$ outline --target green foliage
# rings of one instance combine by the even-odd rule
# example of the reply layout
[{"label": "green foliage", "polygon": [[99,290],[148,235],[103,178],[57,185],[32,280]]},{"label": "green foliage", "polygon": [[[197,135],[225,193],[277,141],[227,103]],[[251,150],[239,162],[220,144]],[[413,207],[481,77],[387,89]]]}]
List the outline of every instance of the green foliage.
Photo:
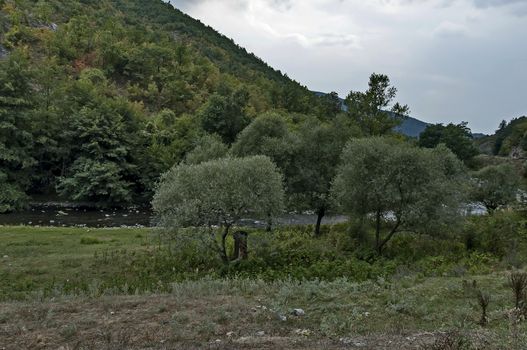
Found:
[{"label": "green foliage", "polygon": [[505,120],[501,122],[498,130],[496,131],[493,150],[492,149],[494,155],[498,155],[507,156],[512,154],[515,150],[519,149],[523,151],[527,151],[527,117],[524,116],[511,120],[508,124]]},{"label": "green foliage", "polygon": [[212,96],[205,105],[200,115],[202,126],[204,130],[210,133],[219,135],[226,144],[231,144],[236,140],[236,136],[249,124],[249,118],[245,111],[249,98],[248,91],[241,89],[226,96],[222,96],[217,94]]},{"label": "green foliage", "polygon": [[213,225],[233,225],[246,214],[260,215],[279,214],[282,208],[283,191],[282,186],[282,177],[268,157],[260,156],[255,156],[246,158],[227,158],[210,161],[196,165],[180,165],[176,166],[164,175],[158,188],[153,202],[153,206],[162,223],[172,227],[209,227]]},{"label": "green foliage", "polygon": [[[259,116],[241,133],[237,141],[232,148],[233,154],[241,156],[259,154],[268,156],[275,162],[285,175],[286,189],[289,205],[292,209],[315,209],[320,219],[324,216],[329,207],[329,191],[331,182],[335,175],[342,151],[349,138],[360,133],[346,117],[341,115],[327,121],[321,121],[316,118],[297,115],[287,116],[277,113],[271,113]],[[316,234],[320,234],[320,228],[317,224]]]},{"label": "green foliage", "polygon": [[293,198],[302,209],[316,209],[319,215],[323,215],[330,208],[329,194],[332,181],[336,174],[343,149],[350,138],[361,133],[341,115],[330,122],[326,123],[311,118],[304,121],[299,127],[297,132],[299,141],[298,149],[293,158],[293,165],[294,173],[290,174],[289,185]]},{"label": "green foliage", "polygon": [[79,158],[72,166],[70,170],[71,174],[68,178],[63,179],[57,187],[58,192],[78,202],[87,201],[93,202],[100,206],[125,204],[131,202],[131,184],[124,181],[120,172],[119,166],[115,163],[108,161],[100,161],[83,158]]},{"label": "green foliage", "polygon": [[[54,195],[55,191],[71,200],[95,201],[105,205],[126,204],[131,201],[150,200],[154,185],[160,174],[183,160],[205,133],[217,134],[229,145],[249,122],[252,116],[275,108],[290,112],[307,112],[318,108],[318,100],[310,91],[272,68],[225,37],[160,0],[147,1],[133,0],[88,1],[72,0],[41,0],[37,1],[7,1],[0,4],[0,46],[8,50],[8,57],[0,61],[1,97],[0,114],[3,127],[0,131],[1,162],[0,171],[2,211],[16,209],[22,206],[27,194],[44,193]],[[100,174],[96,171],[84,171],[94,164],[96,169],[111,168],[111,175],[99,185]]]},{"label": "green foliage", "polygon": [[472,250],[478,250],[484,252],[488,252],[496,256],[512,266],[517,266],[524,261],[525,251],[527,247],[527,232],[525,228],[525,218],[517,213],[511,212],[498,212],[493,215],[484,216],[470,219],[464,229],[464,238],[467,249]]},{"label": "green foliage", "polygon": [[0,213],[7,211],[18,209],[24,205],[26,199],[25,192],[30,184],[29,180],[30,172],[36,161],[32,156],[33,146],[33,139],[31,122],[32,92],[32,73],[26,53],[20,51],[12,52],[8,59],[0,62],[0,188]]},{"label": "green foliage", "polygon": [[[382,257],[373,255],[355,239],[345,224],[324,227],[324,235],[312,237],[312,226],[285,227],[274,230],[272,234],[258,230],[249,230],[249,259],[225,266],[219,255],[211,254],[206,240],[198,239],[203,232],[197,228],[182,229],[168,241],[160,241],[145,230],[129,229],[105,229],[4,227],[0,232],[4,243],[1,253],[18,264],[0,270],[3,283],[0,287],[0,300],[27,297],[38,291],[41,297],[51,297],[60,294],[78,294],[94,296],[111,293],[171,292],[174,282],[208,278],[264,280],[281,284],[299,280],[306,284],[312,281],[332,281],[344,278],[349,282],[370,280],[368,283],[395,284],[411,282],[412,287],[421,284],[425,276],[462,276],[466,274],[493,274],[501,267],[521,267],[526,261],[525,219],[519,214],[501,213],[492,216],[472,217],[464,232],[472,232],[477,239],[469,252],[464,248],[462,233],[454,230],[444,236],[417,235],[406,233],[396,235]],[[232,249],[232,242],[229,238],[226,249]],[[374,230],[368,230],[368,236],[374,236]],[[455,288],[450,288],[450,293],[457,293]],[[33,266],[40,266],[37,272]]]},{"label": "green foliage", "polygon": [[333,92],[319,96],[320,105],[319,110],[317,113],[321,118],[327,119],[331,119],[336,117],[340,113],[342,113],[342,107],[343,103],[336,92]]},{"label": "green foliage", "polygon": [[281,170],[285,175],[286,180],[290,178],[290,173],[293,161],[298,145],[298,140],[293,132],[290,131],[287,122],[288,116],[277,113],[268,113],[260,116],[253,120],[251,124],[241,132],[236,142],[232,147],[232,153],[236,156],[240,157],[258,155],[264,155],[269,157]]},{"label": "green foliage", "polygon": [[[226,244],[226,240],[230,233],[230,229],[247,214],[256,217],[271,217],[281,212],[283,205],[283,197],[282,176],[270,159],[264,156],[256,156],[246,158],[226,158],[193,165],[184,164],[176,166],[164,175],[157,190],[152,204],[158,219],[158,224],[168,230],[175,230],[190,227],[197,227],[205,240],[209,240],[212,249],[218,252],[225,263],[229,261]],[[218,244],[216,234],[221,238]]]},{"label": "green foliage", "polygon": [[183,160],[186,154],[192,150],[195,144],[201,137],[202,132],[199,127],[199,121],[191,116],[185,115],[178,117],[170,110],[164,110],[153,117],[146,127],[148,139],[148,151],[157,164],[156,167],[158,171],[166,171],[176,164]]},{"label": "green foliage", "polygon": [[441,144],[445,145],[461,160],[466,163],[472,160],[472,158],[478,154],[477,148],[473,145],[472,134],[466,123],[462,123],[457,125],[451,123],[446,126],[439,124],[428,126],[419,137],[419,147],[434,148]]},{"label": "green foliage", "polygon": [[60,194],[75,201],[85,201],[94,202],[100,205],[117,205],[131,203],[134,183],[139,183],[140,174],[136,170],[133,148],[140,143],[137,135],[138,131],[139,119],[132,106],[127,102],[117,97],[108,97],[102,94],[111,89],[102,71],[94,69],[87,69],[82,72],[80,79],[71,86],[69,97],[72,101],[67,101],[68,108],[63,110],[67,124],[62,135],[66,143],[72,145],[67,156],[69,165],[60,178],[57,189]]},{"label": "green foliage", "polygon": [[459,215],[461,200],[460,194],[464,193],[463,180],[463,167],[451,152],[444,148],[424,150],[391,139],[375,138],[353,140],[344,151],[342,164],[334,183],[333,193],[336,201],[344,210],[366,223],[370,221],[375,225],[375,248],[379,254],[397,232],[420,232],[431,233],[438,232],[452,224]]},{"label": "green foliage", "polygon": [[390,85],[390,80],[387,75],[373,73],[370,77],[368,90],[364,92],[351,91],[344,102],[348,108],[347,115],[357,123],[361,128],[364,134],[368,136],[378,136],[391,133],[394,128],[401,123],[410,112],[408,106],[403,106],[398,103],[391,105],[397,93],[397,89]]},{"label": "green foliage", "polygon": [[80,241],[80,244],[85,245],[93,245],[102,244],[103,242],[97,238],[91,237],[82,237]]},{"label": "green foliage", "polygon": [[482,204],[486,207],[489,212],[493,212],[500,207],[513,204],[517,201],[517,197],[520,185],[520,177],[516,169],[511,164],[504,164],[502,165],[488,166],[472,174],[474,179],[471,196],[473,200]]},{"label": "green foliage", "polygon": [[188,153],[185,158],[185,164],[198,164],[212,160],[223,158],[227,155],[228,151],[228,147],[224,144],[218,136],[214,135],[206,135],[200,139],[193,150]]}]

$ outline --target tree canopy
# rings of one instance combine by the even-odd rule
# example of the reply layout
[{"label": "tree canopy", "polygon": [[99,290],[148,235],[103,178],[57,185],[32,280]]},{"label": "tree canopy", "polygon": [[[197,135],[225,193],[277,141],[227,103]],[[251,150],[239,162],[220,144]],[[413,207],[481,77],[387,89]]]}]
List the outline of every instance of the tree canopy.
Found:
[{"label": "tree canopy", "polygon": [[482,203],[491,214],[493,212],[500,207],[508,205],[517,201],[521,180],[517,170],[511,164],[501,164],[488,166],[473,173],[474,182],[472,188],[472,199],[477,202]]},{"label": "tree canopy", "polygon": [[24,205],[26,197],[25,191],[29,188],[31,171],[36,162],[33,156],[34,142],[31,126],[33,97],[31,84],[32,76],[28,60],[24,52],[19,51],[14,53],[5,61],[0,61],[0,213],[10,210],[17,209]]},{"label": "tree canopy", "polygon": [[432,233],[460,215],[461,195],[464,191],[463,180],[463,166],[449,150],[443,147],[429,150],[417,148],[405,143],[387,138],[374,137],[366,139],[356,139],[350,142],[344,151],[341,164],[332,189],[334,197],[343,210],[365,222],[372,222],[375,228],[375,249],[380,255],[390,240],[399,232],[413,232]]},{"label": "tree canopy", "polygon": [[396,87],[392,86],[390,80],[387,75],[373,73],[370,77],[369,81],[368,88],[365,92],[351,91],[344,101],[347,107],[347,113],[361,128],[364,134],[368,136],[378,136],[387,134],[392,132],[395,127],[399,125],[410,112],[409,107],[398,102],[393,103],[397,93]]},{"label": "tree canopy", "polygon": [[100,206],[128,205],[148,202],[160,174],[183,160],[205,134],[216,134],[229,146],[256,115],[278,109],[285,113],[317,113],[320,101],[313,93],[237,45],[229,39],[160,0],[145,1],[139,0],[84,1],[78,0],[0,1],[0,148],[1,211],[15,210],[23,206],[29,196],[44,194],[65,200],[90,202]]},{"label": "tree canopy", "polygon": [[229,262],[226,244],[226,240],[231,232],[231,228],[247,215],[252,215],[256,217],[266,217],[279,214],[283,208],[284,191],[282,181],[282,176],[276,166],[267,156],[254,156],[245,158],[225,158],[206,162],[195,165],[180,164],[164,174],[158,187],[152,204],[160,225],[165,228],[174,229],[189,227],[201,228],[214,250],[218,252],[221,258],[225,263]]},{"label": "tree canopy", "polygon": [[466,163],[479,153],[473,142],[471,130],[467,127],[467,123],[464,122],[456,125],[451,123],[445,126],[441,124],[429,125],[421,134],[419,138],[419,146],[429,148],[434,148],[441,144],[445,145],[460,159]]}]

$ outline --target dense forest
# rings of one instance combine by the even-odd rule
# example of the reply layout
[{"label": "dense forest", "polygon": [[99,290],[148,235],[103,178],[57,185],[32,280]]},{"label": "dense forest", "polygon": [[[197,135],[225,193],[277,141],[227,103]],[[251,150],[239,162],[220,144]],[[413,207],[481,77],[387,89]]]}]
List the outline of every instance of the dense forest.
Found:
[{"label": "dense forest", "polygon": [[321,115],[324,103],[305,88],[269,66],[227,38],[161,1],[119,0],[91,1],[71,0],[1,0],[0,5],[0,149],[0,212],[21,208],[28,203],[28,197],[36,194],[59,195],[64,199],[109,206],[136,203],[150,199],[154,185],[160,174],[182,159],[206,133],[219,134],[223,142],[232,144],[237,134],[256,116],[271,109],[290,113],[309,113]]}]

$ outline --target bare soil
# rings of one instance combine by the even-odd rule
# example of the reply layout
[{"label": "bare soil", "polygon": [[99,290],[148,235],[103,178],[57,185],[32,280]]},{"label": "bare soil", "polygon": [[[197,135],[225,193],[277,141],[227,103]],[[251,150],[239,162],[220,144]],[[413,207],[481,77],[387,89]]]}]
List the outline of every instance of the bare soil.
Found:
[{"label": "bare soil", "polygon": [[66,299],[58,301],[23,303],[14,302],[0,304],[0,350],[37,349],[71,350],[77,349],[303,349],[420,349],[434,341],[438,335],[431,333],[407,334],[382,334],[333,339],[324,337],[306,328],[304,320],[289,315],[287,321],[281,321],[273,312],[255,306],[255,301],[247,298],[218,296],[213,298],[180,300],[170,295],[153,295],[149,296],[123,296],[92,299]]}]

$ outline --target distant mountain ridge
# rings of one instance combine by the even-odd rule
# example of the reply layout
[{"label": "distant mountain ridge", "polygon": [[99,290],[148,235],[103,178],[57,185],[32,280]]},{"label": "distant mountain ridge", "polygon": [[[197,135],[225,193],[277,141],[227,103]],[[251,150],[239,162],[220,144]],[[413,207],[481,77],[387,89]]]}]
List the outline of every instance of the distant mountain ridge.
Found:
[{"label": "distant mountain ridge", "polygon": [[[399,126],[395,128],[395,131],[409,137],[418,138],[419,136],[426,128],[431,123],[427,123],[415,118],[408,116]],[[345,104],[345,100],[339,97],[343,111],[347,111],[347,107]],[[315,96],[321,96],[326,95],[326,93],[314,91]]]}]

